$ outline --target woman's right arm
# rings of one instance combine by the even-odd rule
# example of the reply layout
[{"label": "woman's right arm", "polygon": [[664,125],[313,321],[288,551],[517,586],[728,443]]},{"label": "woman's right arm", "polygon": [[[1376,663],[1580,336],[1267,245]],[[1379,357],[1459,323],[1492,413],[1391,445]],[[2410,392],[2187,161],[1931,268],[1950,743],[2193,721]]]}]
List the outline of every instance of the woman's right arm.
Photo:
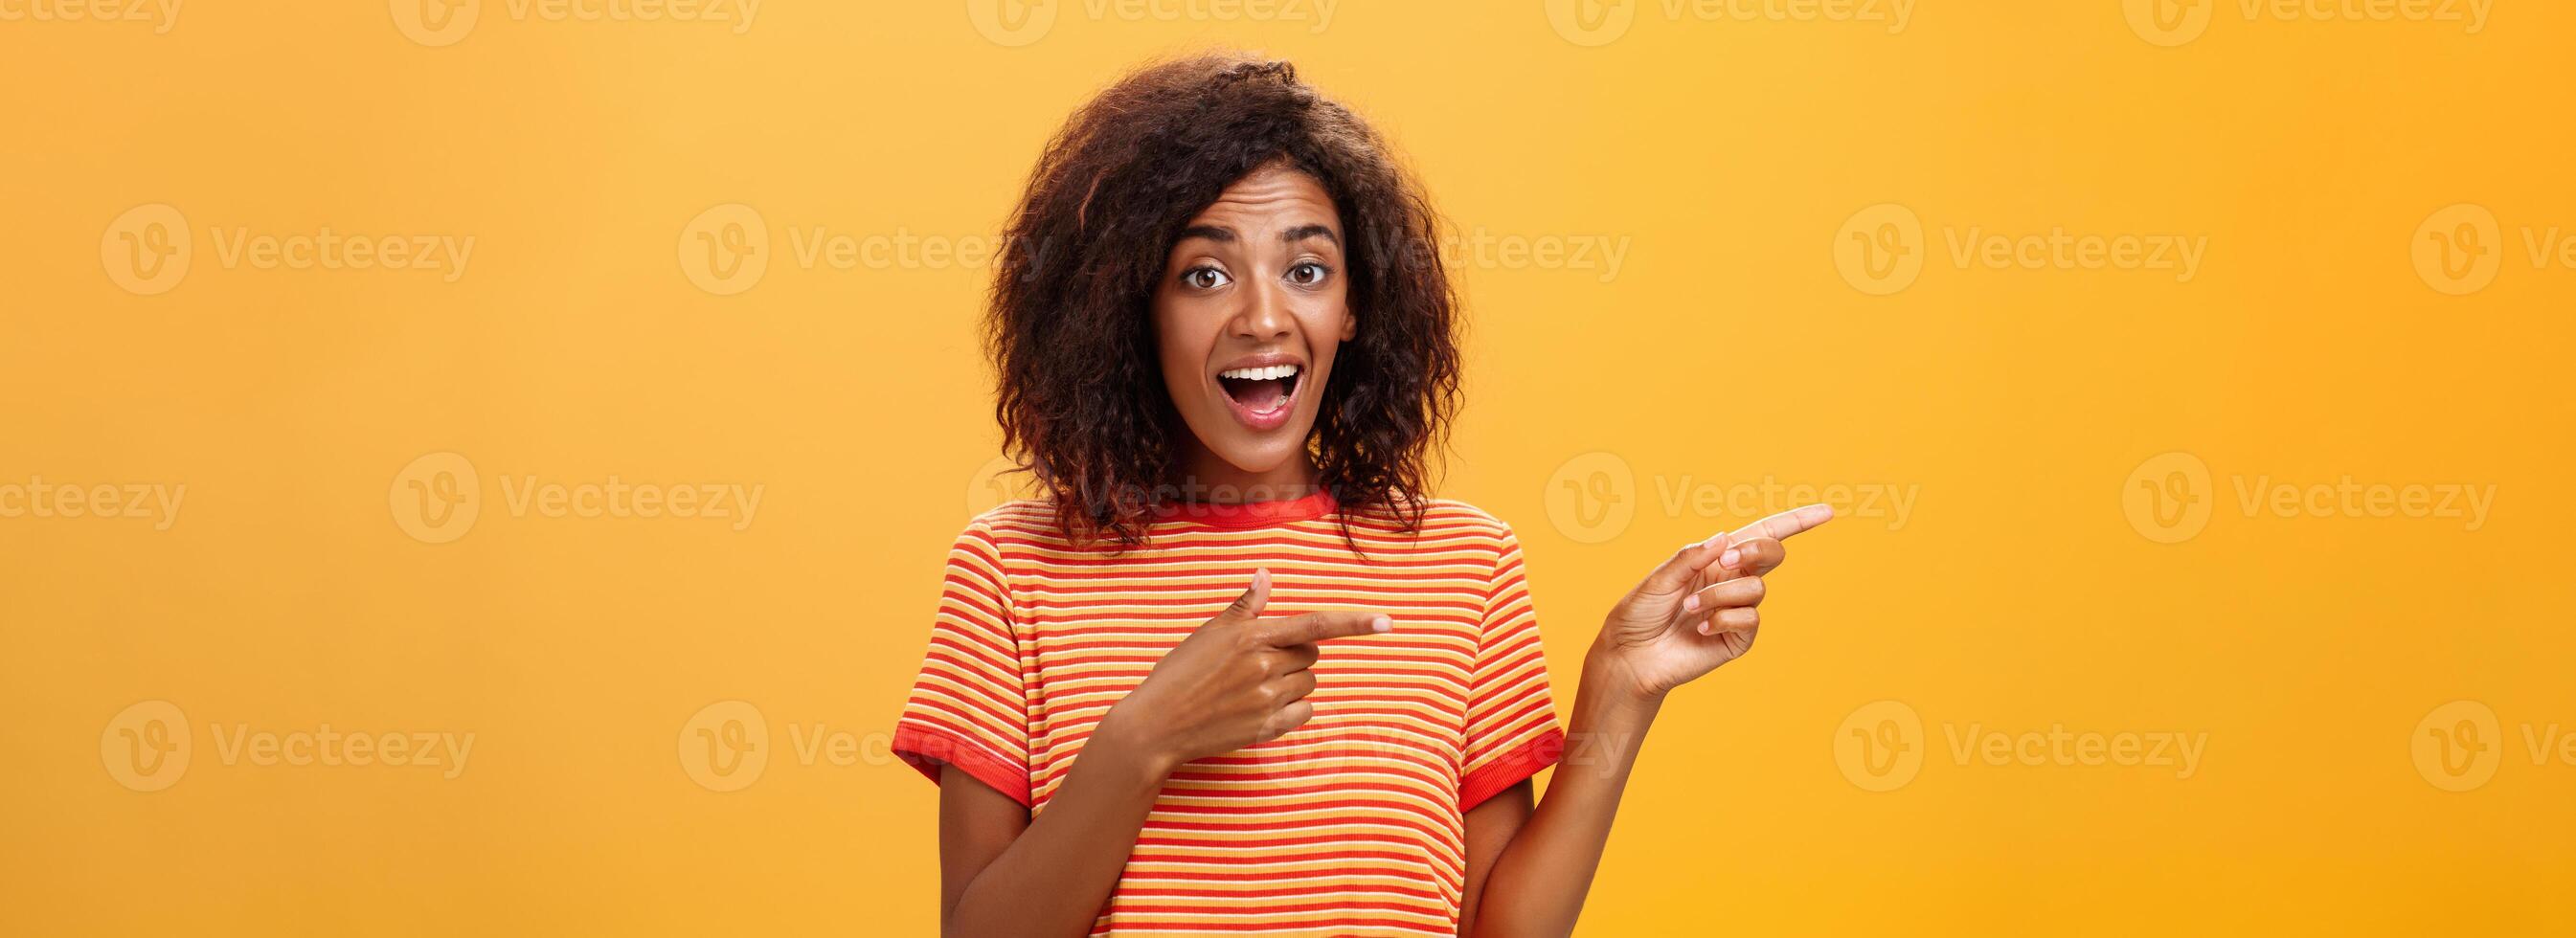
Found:
[{"label": "woman's right arm", "polygon": [[950,764],[941,769],[942,934],[953,936],[1085,935],[1116,881],[1168,770],[1113,736],[1105,719],[1044,811],[1033,821],[1023,805]]},{"label": "woman's right arm", "polygon": [[942,930],[946,936],[1076,936],[1086,934],[1110,894],[1166,777],[1181,764],[1283,736],[1312,717],[1312,705],[1302,700],[1316,686],[1312,670],[1321,640],[1391,629],[1386,617],[1366,612],[1309,613],[1279,620],[1260,620],[1271,584],[1266,570],[1256,572],[1251,589],[1167,653],[1135,690],[1109,709],[1079,752],[1063,782],[1035,818],[1015,800],[951,765],[941,768]]}]

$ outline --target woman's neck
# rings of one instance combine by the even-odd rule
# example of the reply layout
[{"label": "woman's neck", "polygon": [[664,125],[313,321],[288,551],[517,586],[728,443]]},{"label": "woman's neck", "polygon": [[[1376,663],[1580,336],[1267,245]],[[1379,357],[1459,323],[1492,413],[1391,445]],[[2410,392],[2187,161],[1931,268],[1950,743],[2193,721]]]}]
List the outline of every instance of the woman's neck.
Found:
[{"label": "woman's neck", "polygon": [[1268,471],[1250,472],[1233,465],[1192,438],[1179,462],[1178,475],[1158,500],[1176,503],[1241,504],[1295,500],[1315,493],[1320,488],[1320,474],[1309,455],[1304,453]]}]

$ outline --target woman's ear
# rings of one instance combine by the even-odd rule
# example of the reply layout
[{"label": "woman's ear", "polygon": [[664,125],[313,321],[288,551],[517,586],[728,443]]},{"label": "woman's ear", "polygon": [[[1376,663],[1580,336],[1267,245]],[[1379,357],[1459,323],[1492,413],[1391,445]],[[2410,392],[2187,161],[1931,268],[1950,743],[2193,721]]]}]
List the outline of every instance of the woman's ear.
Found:
[{"label": "woman's ear", "polygon": [[1349,342],[1355,338],[1358,315],[1355,311],[1348,311],[1345,316],[1340,336],[1340,341]]}]

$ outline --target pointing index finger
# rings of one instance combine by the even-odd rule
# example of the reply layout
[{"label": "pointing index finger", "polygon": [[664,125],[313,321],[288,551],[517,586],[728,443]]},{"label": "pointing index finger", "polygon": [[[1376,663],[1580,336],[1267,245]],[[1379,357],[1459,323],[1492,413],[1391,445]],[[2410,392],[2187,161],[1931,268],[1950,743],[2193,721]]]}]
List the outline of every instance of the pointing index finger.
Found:
[{"label": "pointing index finger", "polygon": [[1760,538],[1785,539],[1795,534],[1817,527],[1834,517],[1833,508],[1824,504],[1812,504],[1768,517],[1737,530],[1729,535],[1729,543],[1739,543]]},{"label": "pointing index finger", "polygon": [[1391,620],[1383,614],[1361,611],[1306,612],[1279,621],[1264,628],[1263,642],[1279,647],[1311,643],[1334,638],[1350,637],[1388,631],[1392,628]]}]

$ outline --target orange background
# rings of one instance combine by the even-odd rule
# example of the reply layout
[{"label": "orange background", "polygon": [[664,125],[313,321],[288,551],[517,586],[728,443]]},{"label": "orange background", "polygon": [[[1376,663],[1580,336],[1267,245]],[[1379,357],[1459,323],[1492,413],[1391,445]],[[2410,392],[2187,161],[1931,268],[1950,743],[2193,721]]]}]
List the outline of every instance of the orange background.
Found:
[{"label": "orange background", "polygon": [[[1444,489],[1515,524],[1527,548],[1563,702],[1605,606],[1674,545],[1788,505],[1794,484],[1847,493],[1848,516],[1795,542],[1757,653],[1676,695],[1651,741],[1584,919],[1586,935],[1740,928],[1754,934],[2550,931],[2564,926],[2576,755],[2547,747],[2576,729],[2566,556],[2570,337],[2576,204],[2564,103],[2576,7],[2498,2],[2481,21],[2339,19],[2368,5],[2049,3],[1868,5],[1596,3],[1312,3],[761,3],[751,23],[642,18],[628,5],[188,3],[167,23],[61,19],[59,3],[0,0],[0,272],[0,563],[6,563],[0,930],[26,934],[792,933],[935,930],[934,791],[883,748],[923,644],[945,546],[991,488],[996,441],[974,324],[986,268],[947,251],[991,237],[1042,141],[1085,94],[1147,56],[1222,43],[1274,52],[1389,131],[1455,224],[1472,330],[1469,401]],[[229,742],[322,730],[474,741],[461,767],[295,764]],[[346,269],[291,257],[334,236],[474,238],[462,267]],[[2092,763],[2017,739],[2058,728],[2104,740],[2200,739],[2194,765]],[[2087,267],[2082,241],[2201,244],[2194,269]],[[180,494],[175,514],[62,511],[62,483]],[[751,515],[673,517],[664,487],[762,493]],[[817,233],[849,237],[850,264],[803,260]],[[656,487],[655,505],[608,501],[610,480]]]}]

